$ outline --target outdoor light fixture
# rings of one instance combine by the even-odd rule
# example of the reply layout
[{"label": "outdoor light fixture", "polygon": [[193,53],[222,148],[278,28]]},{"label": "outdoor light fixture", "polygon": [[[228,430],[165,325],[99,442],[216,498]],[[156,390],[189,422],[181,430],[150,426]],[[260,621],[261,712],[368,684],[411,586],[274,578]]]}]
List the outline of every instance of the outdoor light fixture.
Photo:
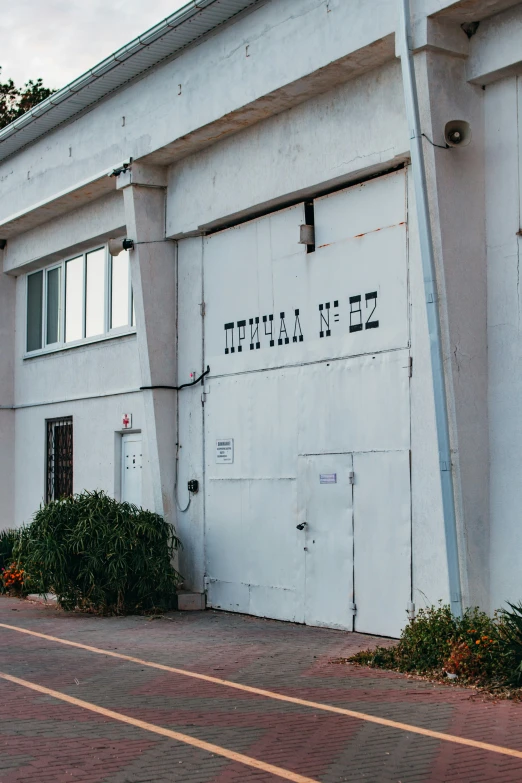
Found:
[{"label": "outdoor light fixture", "polygon": [[315,226],[308,224],[301,224],[300,227],[300,233],[299,244],[303,244],[309,246],[313,246],[315,243]]},{"label": "outdoor light fixture", "polygon": [[108,244],[109,254],[114,257],[120,254],[124,250],[132,250],[134,247],[134,241],[131,239],[125,238],[123,239],[109,239]]}]

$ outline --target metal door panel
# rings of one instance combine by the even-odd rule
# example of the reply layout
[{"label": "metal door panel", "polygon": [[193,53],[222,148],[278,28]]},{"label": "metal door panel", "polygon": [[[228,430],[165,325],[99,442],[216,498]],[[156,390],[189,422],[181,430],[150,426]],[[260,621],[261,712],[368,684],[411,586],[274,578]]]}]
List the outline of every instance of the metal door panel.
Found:
[{"label": "metal door panel", "polygon": [[350,606],[353,600],[353,541],[352,486],[350,482],[350,474],[352,470],[352,454],[336,454],[332,455],[313,455],[299,457],[298,480],[299,514],[300,523],[307,522],[301,534],[305,559],[305,620],[307,624],[352,630],[353,616]]},{"label": "metal door panel", "polygon": [[[278,372],[259,373],[212,379],[205,406],[206,458],[206,470],[208,478],[263,478],[296,478],[296,451],[298,420],[297,387],[299,368],[289,368]],[[230,464],[217,464],[216,459],[216,440],[231,437],[234,441],[234,462]]]},{"label": "metal door panel", "polygon": [[208,579],[207,601],[207,606],[210,608],[222,609],[226,611],[237,612],[246,614],[250,614],[250,589],[249,585],[235,582],[227,582],[211,578]]},{"label": "metal door panel", "polygon": [[[360,566],[361,623],[379,634],[397,628],[397,600],[403,612],[403,524],[402,493],[396,498],[391,477],[396,464],[379,461],[381,452],[407,453],[409,446],[409,350],[407,249],[404,173],[400,172],[315,201],[316,251],[310,253],[299,242],[299,226],[305,222],[303,203],[203,239],[203,265],[205,300],[204,366],[210,365],[204,409],[205,493],[205,560],[210,605],[240,612],[348,629],[352,628],[354,545]],[[372,587],[367,572],[381,556],[379,546],[371,547],[373,529],[386,529],[386,521],[375,504],[380,491],[386,495],[388,516],[399,518],[397,541],[400,575],[389,588],[390,574],[385,569]],[[375,474],[383,474],[382,486],[367,487],[374,474],[361,461],[360,553],[358,557],[351,484],[352,452],[375,452]],[[366,610],[366,594],[374,603],[377,591],[389,591],[391,606],[384,617]],[[234,439],[234,462],[216,462],[216,440]],[[336,474],[336,482],[320,484],[320,475]],[[295,528],[300,521],[308,522],[303,532]]]},{"label": "metal door panel", "polygon": [[304,607],[303,594],[300,590],[282,587],[273,587],[265,585],[249,585],[249,614],[257,616],[299,623],[304,623]]},{"label": "metal door panel", "polygon": [[410,439],[409,376],[409,351],[398,351],[300,367],[297,401],[299,408],[298,450],[302,454],[309,453],[409,449]]},{"label": "metal door panel", "polygon": [[[215,292],[206,300],[206,317],[205,346],[206,359],[216,374],[227,374],[285,363],[273,348],[278,347],[276,332],[280,325],[280,312],[287,298],[285,291],[275,291],[272,278],[273,262],[286,257],[290,263],[294,256],[305,258],[306,248],[299,244],[299,227],[304,221],[304,206],[300,204],[285,210],[207,237],[204,244],[204,263],[205,291]],[[290,295],[288,307],[290,306],[295,297]],[[257,326],[257,335],[251,339]],[[269,346],[272,337],[275,346]]]},{"label": "metal door panel", "polygon": [[122,468],[121,491],[122,501],[141,507],[142,503],[142,439],[140,434],[130,434],[122,436]]},{"label": "metal door panel", "polygon": [[351,238],[361,236],[369,232],[404,223],[406,219],[406,179],[404,171],[399,171],[322,197],[314,201],[316,231],[315,236],[317,248]]},{"label": "metal door panel", "polygon": [[[316,215],[316,251],[309,254],[299,242],[300,224],[304,222],[304,208],[302,204],[205,238],[204,253],[205,290],[214,294],[207,296],[205,351],[213,375],[226,375],[258,369],[273,368],[405,347],[409,342],[406,231],[404,220],[404,174],[400,173],[318,200]],[[361,201],[371,205],[369,222],[362,219],[367,210],[356,206]],[[343,230],[355,217],[361,222],[360,229]]]},{"label": "metal door panel", "polygon": [[355,619],[355,631],[397,637],[407,622],[407,607],[411,599],[411,513],[410,490],[410,451],[354,454],[354,501],[355,601],[357,608]]},{"label": "metal door panel", "polygon": [[[294,479],[280,480],[225,480],[209,480],[207,500],[207,534],[206,538],[207,572],[209,579],[209,605],[297,622],[303,622],[303,595],[304,563],[299,545],[300,541],[296,528],[296,483]],[[224,595],[228,596],[228,606],[223,605]],[[263,595],[267,600],[267,605],[263,605]],[[237,584],[237,595],[233,586]]]}]

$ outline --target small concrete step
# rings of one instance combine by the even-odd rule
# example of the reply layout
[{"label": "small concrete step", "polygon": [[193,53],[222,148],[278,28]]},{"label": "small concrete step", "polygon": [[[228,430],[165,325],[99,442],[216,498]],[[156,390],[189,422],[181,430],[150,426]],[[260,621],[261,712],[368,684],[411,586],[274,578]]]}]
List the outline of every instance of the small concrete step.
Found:
[{"label": "small concrete step", "polygon": [[204,593],[200,593],[188,591],[179,591],[177,595],[177,607],[179,611],[204,611],[206,607],[206,598]]}]

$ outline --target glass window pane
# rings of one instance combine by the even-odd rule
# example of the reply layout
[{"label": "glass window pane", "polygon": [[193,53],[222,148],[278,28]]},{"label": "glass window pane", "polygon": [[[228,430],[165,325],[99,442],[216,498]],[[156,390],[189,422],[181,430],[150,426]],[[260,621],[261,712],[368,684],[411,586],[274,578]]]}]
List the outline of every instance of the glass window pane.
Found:
[{"label": "glass window pane", "polygon": [[39,272],[29,275],[27,279],[27,352],[42,349],[42,308],[43,286],[43,270]]},{"label": "glass window pane", "polygon": [[71,342],[77,340],[82,339],[83,335],[83,255],[71,260],[66,263],[66,301],[65,308],[66,312],[65,327],[65,342]]},{"label": "glass window pane", "polygon": [[111,303],[111,327],[112,329],[129,325],[129,288],[130,280],[128,251],[123,251],[119,255],[112,258]]},{"label": "glass window pane", "polygon": [[61,268],[57,267],[47,272],[47,292],[46,315],[47,324],[46,325],[46,341],[47,345],[53,344],[59,342],[60,338],[61,294]]},{"label": "glass window pane", "polygon": [[86,308],[86,337],[89,337],[105,333],[105,248],[87,254]]}]

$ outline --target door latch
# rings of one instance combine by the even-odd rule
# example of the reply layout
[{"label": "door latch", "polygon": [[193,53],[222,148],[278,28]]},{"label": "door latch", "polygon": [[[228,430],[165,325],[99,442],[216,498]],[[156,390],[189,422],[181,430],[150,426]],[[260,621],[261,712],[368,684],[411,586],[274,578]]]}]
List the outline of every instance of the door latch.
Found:
[{"label": "door latch", "polygon": [[296,526],[296,530],[297,529],[302,531],[305,527],[307,525],[306,521],[304,521]]}]

